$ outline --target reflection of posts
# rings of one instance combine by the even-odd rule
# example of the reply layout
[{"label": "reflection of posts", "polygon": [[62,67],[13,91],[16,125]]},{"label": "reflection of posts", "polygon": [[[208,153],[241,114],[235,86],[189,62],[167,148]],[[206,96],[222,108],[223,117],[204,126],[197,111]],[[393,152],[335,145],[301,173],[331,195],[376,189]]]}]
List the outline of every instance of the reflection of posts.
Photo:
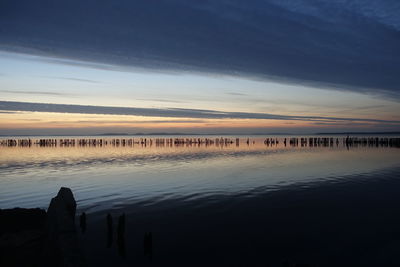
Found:
[{"label": "reflection of posts", "polygon": [[144,244],[143,242],[144,248],[144,255],[148,257],[150,260],[152,257],[152,233],[150,232],[146,232],[144,236]]},{"label": "reflection of posts", "polygon": [[113,239],[113,225],[112,216],[108,213],[106,218],[107,224],[107,246],[108,248],[111,247]]}]

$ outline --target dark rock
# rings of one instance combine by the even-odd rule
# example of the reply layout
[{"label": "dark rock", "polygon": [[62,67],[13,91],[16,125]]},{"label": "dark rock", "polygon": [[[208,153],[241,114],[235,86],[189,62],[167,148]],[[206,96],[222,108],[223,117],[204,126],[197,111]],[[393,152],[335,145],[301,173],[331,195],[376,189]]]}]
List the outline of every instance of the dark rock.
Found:
[{"label": "dark rock", "polygon": [[46,219],[46,212],[41,209],[29,209],[16,208],[12,209],[8,209],[0,210],[0,266],[40,266],[40,256],[44,240],[44,230]]},{"label": "dark rock", "polygon": [[39,209],[22,209],[18,208],[7,210],[0,210],[0,266],[84,266],[83,256],[79,248],[75,224],[76,203],[71,190],[67,188],[62,187],[56,196],[51,201],[47,213],[43,210]]},{"label": "dark rock", "polygon": [[37,208],[33,209],[13,208],[15,209],[0,209],[0,237],[3,233],[18,232],[24,230],[30,230],[43,229],[46,219],[46,214],[45,210]]}]

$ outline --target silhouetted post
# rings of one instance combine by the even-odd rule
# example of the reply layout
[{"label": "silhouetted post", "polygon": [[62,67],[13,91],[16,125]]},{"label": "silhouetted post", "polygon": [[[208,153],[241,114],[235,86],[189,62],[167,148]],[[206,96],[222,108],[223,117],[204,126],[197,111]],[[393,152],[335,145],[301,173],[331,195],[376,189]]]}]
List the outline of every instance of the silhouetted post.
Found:
[{"label": "silhouetted post", "polygon": [[150,232],[146,232],[144,236],[144,244],[143,242],[144,248],[144,255],[148,257],[150,260],[152,257],[152,233]]},{"label": "silhouetted post", "polygon": [[107,222],[107,246],[108,248],[111,247],[113,239],[113,225],[112,216],[108,213],[106,218]]},{"label": "silhouetted post", "polygon": [[86,229],[86,216],[85,212],[83,212],[80,217],[80,226],[82,233],[85,233]]},{"label": "silhouetted post", "polygon": [[70,188],[61,187],[56,197],[52,198],[47,211],[47,221],[45,229],[46,237],[44,241],[43,254],[43,259],[45,262],[39,266],[55,266],[59,265],[66,266],[84,266],[83,256],[79,248],[77,235],[76,234],[75,218],[76,214],[76,202]]}]

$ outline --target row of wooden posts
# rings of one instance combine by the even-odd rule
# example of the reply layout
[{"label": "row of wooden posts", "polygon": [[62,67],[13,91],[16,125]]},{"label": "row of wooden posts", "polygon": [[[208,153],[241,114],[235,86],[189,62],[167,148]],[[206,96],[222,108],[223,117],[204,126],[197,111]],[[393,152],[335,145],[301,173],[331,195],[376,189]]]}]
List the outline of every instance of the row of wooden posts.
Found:
[{"label": "row of wooden posts", "polygon": [[0,140],[0,146],[15,147],[29,147],[33,146],[46,147],[73,147],[78,146],[87,147],[85,146],[93,147],[100,146],[98,147],[107,146],[132,146],[136,145],[149,146],[184,146],[203,145],[208,146],[212,145],[221,146],[226,146],[235,143],[239,146],[239,138],[234,139],[221,137],[216,139],[206,138],[137,138],[139,139],[132,138],[110,139],[34,139],[6,139]]},{"label": "row of wooden posts", "polygon": [[[98,147],[109,146],[118,147],[151,146],[163,147],[198,146],[227,146],[234,145],[238,146],[242,143],[239,138],[224,138],[219,138],[133,138],[124,138],[102,139],[91,138],[87,139],[83,138],[73,138],[67,139],[63,138],[57,139],[4,139],[0,140],[0,147],[86,147]],[[324,147],[344,145],[345,146],[372,146],[395,147],[400,147],[400,138],[394,137],[351,137],[347,136],[342,138],[326,137],[311,137],[271,138],[266,138],[263,143],[267,146],[278,146],[281,141],[285,147],[289,145],[295,147],[299,146],[304,147],[324,146]],[[248,137],[245,142],[248,145],[255,144],[255,139],[251,140]]]}]

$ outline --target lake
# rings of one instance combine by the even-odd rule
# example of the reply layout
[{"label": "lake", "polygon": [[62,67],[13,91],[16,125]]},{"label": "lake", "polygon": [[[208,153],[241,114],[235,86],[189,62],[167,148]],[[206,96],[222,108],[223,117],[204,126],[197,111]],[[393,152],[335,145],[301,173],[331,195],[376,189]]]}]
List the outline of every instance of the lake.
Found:
[{"label": "lake", "polygon": [[[227,266],[281,266],[304,263],[320,266],[396,266],[400,261],[396,256],[400,248],[400,211],[400,148],[382,141],[376,142],[367,136],[352,137],[351,142],[346,141],[346,136],[156,136],[12,137],[18,139],[31,140],[31,144],[0,145],[0,208],[31,207],[47,208],[51,198],[55,196],[61,186],[72,188],[78,207],[78,215],[84,211],[88,216],[88,231],[80,237],[89,265],[124,265]],[[105,217],[109,212],[116,220],[124,212],[127,217],[127,238],[123,250],[106,247]],[[143,255],[143,234],[152,231],[154,256],[150,260]],[[3,143],[11,137],[2,137]]]}]

